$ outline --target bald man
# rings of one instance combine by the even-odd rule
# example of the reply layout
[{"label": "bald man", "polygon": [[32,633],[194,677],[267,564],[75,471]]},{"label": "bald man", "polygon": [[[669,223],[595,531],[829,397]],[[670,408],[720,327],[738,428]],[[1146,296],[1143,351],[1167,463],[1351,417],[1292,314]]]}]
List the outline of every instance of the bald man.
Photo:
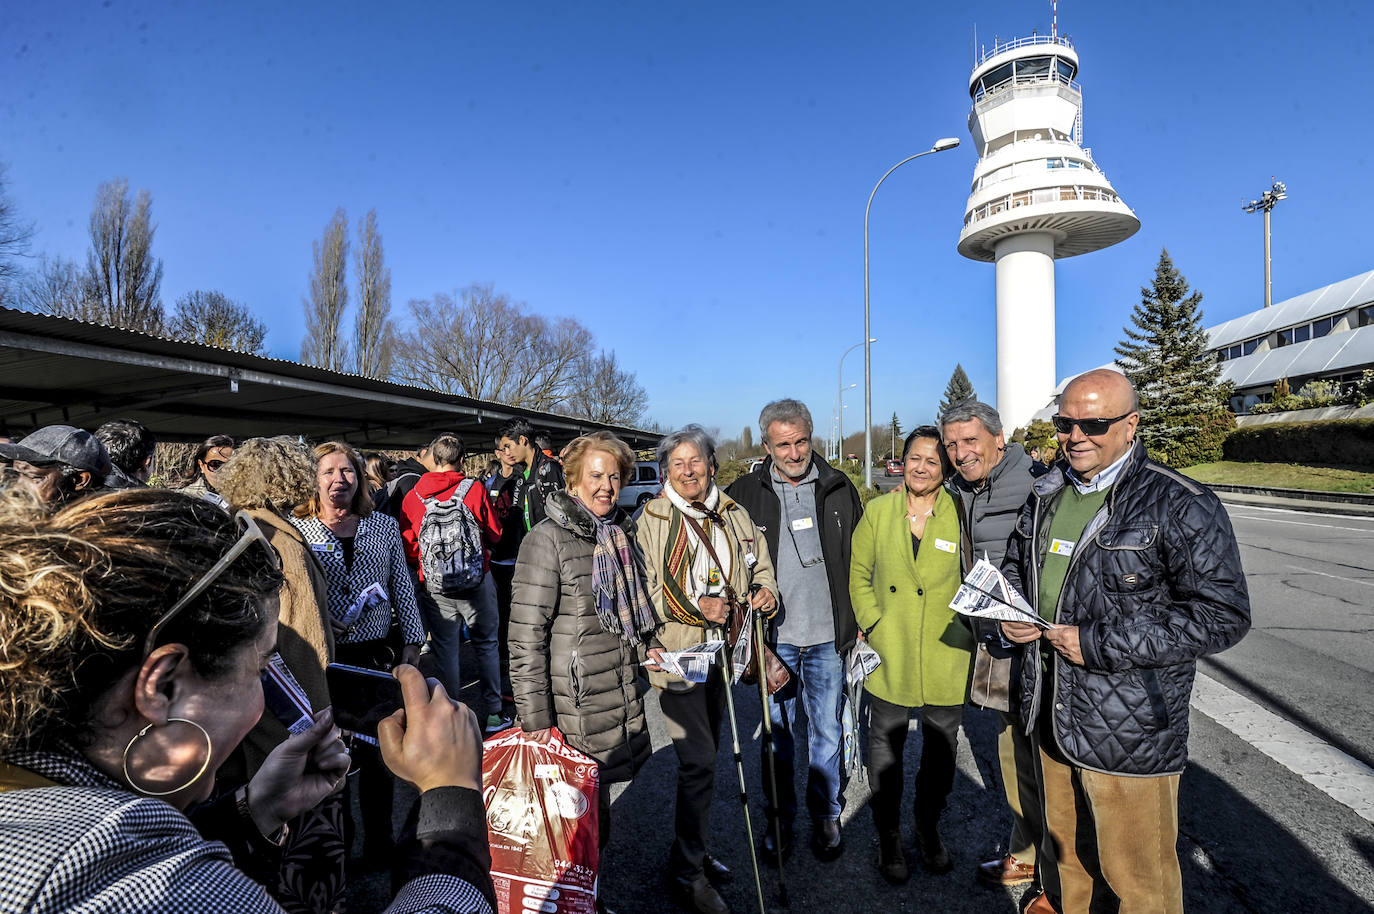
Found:
[{"label": "bald man", "polygon": [[1181,875],[1176,851],[1178,784],[1187,759],[1189,701],[1197,658],[1234,646],[1250,627],[1249,599],[1235,536],[1222,505],[1209,489],[1149,459],[1136,434],[1140,419],[1136,393],[1125,376],[1107,369],[1081,375],[1066,387],[1053,422],[1068,468],[1061,463],[1037,480],[1008,545],[1003,571],[1050,626],[1004,622],[1003,633],[1024,650],[1020,716],[1036,750],[1045,816],[1039,871],[1045,891],[1026,911],[1073,914],[1116,909],[1122,914],[1183,914]]}]

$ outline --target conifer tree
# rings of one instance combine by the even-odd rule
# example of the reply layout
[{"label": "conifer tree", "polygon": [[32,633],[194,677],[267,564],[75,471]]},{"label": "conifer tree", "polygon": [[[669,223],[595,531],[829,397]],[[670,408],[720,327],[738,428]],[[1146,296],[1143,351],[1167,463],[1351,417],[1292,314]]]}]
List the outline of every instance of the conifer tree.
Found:
[{"label": "conifer tree", "polygon": [[1221,366],[1209,354],[1208,337],[1201,324],[1201,292],[1191,291],[1187,280],[1174,265],[1166,249],[1161,252],[1151,287],[1142,287],[1142,300],[1134,308],[1131,327],[1124,328],[1126,339],[1115,348],[1119,366],[1134,385],[1140,398],[1139,434],[1151,456],[1176,467],[1220,458],[1221,443],[1235,422],[1227,407],[1232,385],[1220,383]]},{"label": "conifer tree", "polygon": [[949,380],[938,408],[938,414],[941,415],[951,407],[965,400],[976,398],[976,393],[966,373],[961,364],[957,363],[956,367]]}]

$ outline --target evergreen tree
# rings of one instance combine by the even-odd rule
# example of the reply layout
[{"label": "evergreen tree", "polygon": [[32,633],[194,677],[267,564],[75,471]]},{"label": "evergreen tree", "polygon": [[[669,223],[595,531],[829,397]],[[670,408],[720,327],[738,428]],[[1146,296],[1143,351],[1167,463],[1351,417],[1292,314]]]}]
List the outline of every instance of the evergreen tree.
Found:
[{"label": "evergreen tree", "polygon": [[896,459],[897,451],[904,436],[903,430],[897,414],[894,412],[891,419],[889,428],[890,438],[890,459]]},{"label": "evergreen tree", "polygon": [[950,378],[938,408],[938,414],[942,414],[951,407],[966,400],[976,398],[976,393],[966,373],[961,364],[956,364],[956,367]]},{"label": "evergreen tree", "polygon": [[1221,442],[1235,422],[1227,407],[1232,385],[1220,383],[1221,366],[1208,353],[1208,338],[1201,324],[1201,292],[1191,291],[1185,277],[1176,269],[1166,249],[1161,252],[1152,286],[1142,289],[1142,301],[1133,308],[1132,327],[1123,328],[1127,339],[1115,348],[1119,366],[1134,385],[1141,401],[1139,433],[1152,457],[1177,467],[1220,458]]}]

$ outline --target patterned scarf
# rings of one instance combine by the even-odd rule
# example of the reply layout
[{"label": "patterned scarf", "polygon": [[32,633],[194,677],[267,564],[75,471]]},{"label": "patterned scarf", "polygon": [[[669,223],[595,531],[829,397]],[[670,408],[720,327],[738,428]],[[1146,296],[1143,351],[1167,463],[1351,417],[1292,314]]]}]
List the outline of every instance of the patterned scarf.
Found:
[{"label": "patterned scarf", "polygon": [[718,554],[725,561],[732,561],[734,554],[724,527],[710,519],[720,504],[720,490],[713,483],[703,502],[705,513],[691,505],[668,484],[663,492],[675,509],[671,514],[664,552],[664,597],[667,611],[675,620],[689,625],[704,626],[708,623],[698,610],[697,601],[703,596],[721,594],[731,569],[720,569],[710,558],[708,550],[701,544],[699,535],[684,520],[685,515],[697,520]]},{"label": "patterned scarf", "polygon": [[644,573],[639,557],[619,525],[588,510],[595,524],[596,542],[593,555],[593,583],[598,618],[604,630],[636,646],[656,628],[657,622],[644,580]]}]

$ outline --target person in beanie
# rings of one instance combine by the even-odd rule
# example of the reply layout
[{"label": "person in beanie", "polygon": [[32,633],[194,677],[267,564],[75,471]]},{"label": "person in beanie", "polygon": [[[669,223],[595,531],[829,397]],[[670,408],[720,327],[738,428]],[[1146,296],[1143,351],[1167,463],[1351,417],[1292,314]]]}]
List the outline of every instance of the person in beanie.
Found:
[{"label": "person in beanie", "polygon": [[105,477],[111,473],[111,464],[104,446],[88,431],[65,425],[54,425],[40,428],[17,443],[0,444],[0,460],[10,465],[22,484],[28,487],[46,504],[56,507],[101,490]]}]

